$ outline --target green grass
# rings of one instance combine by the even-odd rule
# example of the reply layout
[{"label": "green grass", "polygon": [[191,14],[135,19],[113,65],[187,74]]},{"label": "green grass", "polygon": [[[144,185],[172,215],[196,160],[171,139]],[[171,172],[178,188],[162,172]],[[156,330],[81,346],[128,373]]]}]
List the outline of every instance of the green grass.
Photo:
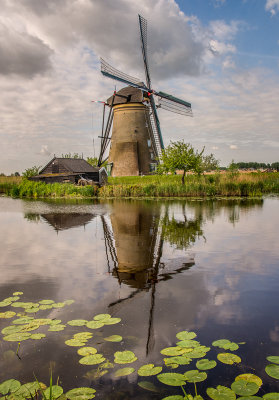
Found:
[{"label": "green grass", "polygon": [[72,184],[61,183],[46,184],[42,182],[33,182],[20,178],[10,178],[8,177],[0,178],[0,193],[4,193],[12,197],[27,198],[88,198],[95,197],[104,198],[115,197],[119,198],[128,197],[217,197],[223,196],[228,197],[240,196],[246,197],[261,196],[264,194],[279,193],[279,173],[264,173],[257,172],[253,173],[227,173],[223,174],[219,173],[208,175],[187,175],[185,185],[182,185],[180,175],[176,175],[132,177],[125,177],[109,178],[108,184],[99,189],[93,186],[80,187]]}]

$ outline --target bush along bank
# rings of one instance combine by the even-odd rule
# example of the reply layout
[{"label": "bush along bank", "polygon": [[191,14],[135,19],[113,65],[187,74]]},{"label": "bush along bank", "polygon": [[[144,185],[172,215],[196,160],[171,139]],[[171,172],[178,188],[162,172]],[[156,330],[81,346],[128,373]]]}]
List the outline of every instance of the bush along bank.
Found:
[{"label": "bush along bank", "polygon": [[137,197],[229,197],[237,196],[242,197],[250,197],[261,196],[264,194],[279,193],[279,173],[229,174],[221,174],[217,173],[212,175],[189,175],[184,185],[181,184],[181,179],[178,175],[134,177],[110,178],[108,184],[100,188],[93,186],[86,186],[82,187],[66,183],[62,184],[58,183],[50,184],[46,184],[42,182],[32,182],[25,179],[19,182],[0,181],[0,192],[13,197],[24,198],[96,198],[109,198],[114,197],[118,198]]}]

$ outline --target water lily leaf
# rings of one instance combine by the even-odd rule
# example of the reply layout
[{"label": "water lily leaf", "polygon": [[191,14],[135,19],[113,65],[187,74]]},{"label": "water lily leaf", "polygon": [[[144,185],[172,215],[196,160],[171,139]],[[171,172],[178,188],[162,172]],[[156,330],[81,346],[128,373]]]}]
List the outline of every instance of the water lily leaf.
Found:
[{"label": "water lily leaf", "polygon": [[176,356],[181,355],[185,352],[184,351],[182,348],[176,347],[167,347],[169,348],[165,348],[160,351],[161,354],[169,356]]},{"label": "water lily leaf", "polygon": [[186,384],[186,379],[184,375],[179,373],[165,373],[157,375],[157,379],[162,383],[171,386],[182,386]]},{"label": "water lily leaf", "polygon": [[53,319],[51,320],[50,320],[49,324],[52,325],[60,325],[62,321],[59,319]]},{"label": "water lily leaf", "polygon": [[232,383],[231,388],[237,395],[242,396],[251,396],[255,394],[259,391],[259,386],[254,382],[252,382],[244,380],[239,380]]},{"label": "water lily leaf", "polygon": [[277,379],[279,379],[279,365],[274,364],[270,364],[266,366],[265,371],[270,377]]},{"label": "water lily leaf", "polygon": [[23,295],[23,292],[19,291],[18,292],[14,292],[13,295],[14,296],[18,296]]},{"label": "water lily leaf", "polygon": [[13,297],[9,297],[3,300],[4,301],[9,301],[14,302],[20,299],[20,297],[18,296],[11,296]]},{"label": "water lily leaf", "polygon": [[139,383],[138,381],[138,386],[139,386],[144,389],[150,391],[155,392],[159,392],[158,388],[151,382],[147,381],[140,381]]},{"label": "water lily leaf", "polygon": [[184,373],[184,375],[186,380],[192,383],[195,383],[204,381],[207,377],[207,373],[205,372],[201,372],[197,370],[191,370]]},{"label": "water lily leaf", "polygon": [[206,352],[202,349],[199,347],[197,348],[195,348],[191,350],[192,351],[186,353],[186,356],[190,358],[202,358],[206,356]]},{"label": "water lily leaf", "polygon": [[85,345],[85,341],[84,340],[72,339],[68,339],[70,340],[66,340],[65,343],[66,345],[76,347],[80,347]]},{"label": "water lily leaf", "polygon": [[34,320],[25,325],[21,325],[21,332],[27,332],[38,329],[40,327],[40,323],[39,325],[36,320]]},{"label": "water lily leaf", "polygon": [[14,320],[12,323],[17,325],[18,324],[26,324],[34,320],[34,317],[28,316],[24,316],[26,317],[19,318]]},{"label": "water lily leaf", "polygon": [[9,305],[11,305],[12,302],[10,301],[1,301],[0,303],[0,307],[5,307]]},{"label": "water lily leaf", "polygon": [[257,384],[260,388],[261,387],[263,383],[261,378],[253,374],[247,373],[248,374],[244,374],[238,375],[235,379],[235,381],[244,380],[249,382],[253,382]]},{"label": "water lily leaf", "polygon": [[120,364],[132,363],[133,362],[137,360],[137,358],[133,352],[131,351],[118,351],[114,353],[114,362]]},{"label": "water lily leaf", "polygon": [[266,400],[279,400],[279,393],[277,392],[271,392],[273,393],[268,393],[264,395],[263,394],[263,399]]},{"label": "water lily leaf", "polygon": [[54,301],[52,300],[46,300],[48,299],[39,301],[39,304],[45,305],[49,305],[54,303]]},{"label": "water lily leaf", "polygon": [[113,342],[119,342],[123,340],[122,336],[118,335],[112,335],[103,339],[106,341]]},{"label": "water lily leaf", "polygon": [[58,397],[62,395],[63,391],[63,388],[61,386],[57,385],[52,385],[52,396],[50,399],[50,388],[47,388],[44,392],[44,394],[47,400],[57,399]]},{"label": "water lily leaf", "polygon": [[166,360],[168,361],[164,363],[167,365],[172,364],[185,365],[189,364],[192,360],[192,359],[182,355],[183,356],[177,356],[171,357],[167,359],[164,359],[164,361]]},{"label": "water lily leaf", "polygon": [[130,367],[126,367],[121,369],[120,369],[115,372],[114,376],[116,377],[120,377],[127,376],[134,372],[135,370],[134,368]]},{"label": "water lily leaf", "polygon": [[66,393],[66,397],[71,400],[89,400],[95,397],[95,394],[96,390],[92,388],[86,387],[79,387],[81,388],[76,388],[71,390]]},{"label": "water lily leaf", "polygon": [[86,323],[86,326],[91,329],[96,329],[100,328],[104,326],[104,322],[98,321],[90,321]]},{"label": "water lily leaf", "polygon": [[164,358],[165,365],[170,368],[175,369],[179,367],[180,366],[172,361],[172,357],[170,358]]},{"label": "water lily leaf", "polygon": [[176,334],[177,339],[181,340],[181,341],[185,340],[189,340],[193,339],[197,336],[195,332],[186,331],[182,331]]},{"label": "water lily leaf", "polygon": [[60,324],[53,324],[49,327],[48,331],[52,332],[61,331],[65,329],[66,327],[66,325]]},{"label": "water lily leaf", "polygon": [[196,364],[196,367],[201,370],[208,370],[214,368],[217,364],[215,360],[201,359],[203,360],[198,360]]},{"label": "water lily leaf", "polygon": [[236,343],[232,342],[228,344],[226,344],[222,347],[226,350],[234,351],[239,349],[239,345]]},{"label": "water lily leaf", "polygon": [[0,384],[0,393],[4,395],[4,396],[10,393],[17,391],[20,387],[21,386],[20,382],[14,379],[9,379]]},{"label": "water lily leaf", "polygon": [[102,363],[105,359],[102,354],[96,353],[98,354],[88,355],[84,357],[79,360],[79,363],[85,365],[94,365]]},{"label": "water lily leaf", "polygon": [[238,396],[237,400],[255,400],[262,399],[262,397],[256,396],[245,396],[241,397],[243,396],[239,397]]},{"label": "water lily leaf", "polygon": [[51,322],[52,320],[48,318],[40,318],[42,319],[37,319],[35,320],[37,324],[38,323],[39,325],[43,325],[41,326],[51,324]]},{"label": "water lily leaf", "polygon": [[268,356],[267,359],[269,361],[272,363],[277,364],[279,364],[279,356]]},{"label": "water lily leaf", "polygon": [[6,312],[0,313],[0,318],[8,319],[13,317],[17,314],[16,313],[12,311],[8,311]]},{"label": "water lily leaf", "polygon": [[11,326],[8,326],[2,329],[2,331],[1,331],[3,335],[7,335],[15,333],[21,331],[21,326],[9,325]]},{"label": "water lily leaf", "polygon": [[54,308],[52,306],[52,305],[42,305],[38,308],[41,310],[45,310]]},{"label": "water lily leaf", "polygon": [[241,362],[241,358],[238,356],[234,354],[230,353],[220,353],[217,355],[217,359],[221,362],[225,364],[227,364],[231,365],[235,363],[239,363]]},{"label": "water lily leaf", "polygon": [[138,375],[141,376],[151,376],[159,374],[162,370],[162,367],[155,367],[154,364],[148,364],[141,366],[138,370]]},{"label": "water lily leaf", "polygon": [[68,325],[73,326],[83,326],[87,324],[88,322],[87,320],[79,319],[75,319],[77,320],[72,320],[67,322]]},{"label": "water lily leaf", "polygon": [[99,321],[103,321],[107,320],[111,318],[111,315],[109,314],[99,314],[95,316],[94,315],[93,319]]},{"label": "water lily leaf", "polygon": [[195,348],[200,346],[200,343],[198,341],[192,340],[183,340],[178,342],[177,341],[176,345],[183,348]]},{"label": "water lily leaf", "polygon": [[218,347],[223,348],[224,345],[227,344],[231,343],[230,340],[226,339],[221,339],[217,340],[213,342],[212,341],[212,345]]},{"label": "water lily leaf", "polygon": [[77,353],[80,355],[84,356],[93,355],[97,353],[97,349],[93,347],[83,347],[79,349],[78,349]]},{"label": "water lily leaf", "polygon": [[119,323],[121,320],[121,318],[109,318],[111,319],[103,320],[103,323],[106,325],[111,325]]},{"label": "water lily leaf", "polygon": [[64,302],[60,302],[58,303],[53,303],[52,306],[54,308],[63,308],[66,304]]},{"label": "water lily leaf", "polygon": [[93,333],[89,332],[79,332],[75,334],[74,335],[74,339],[82,340],[86,340],[86,341],[91,338],[93,337]]},{"label": "water lily leaf", "polygon": [[108,360],[107,360],[101,364],[100,367],[105,368],[114,368],[114,364],[112,363]]},{"label": "water lily leaf", "polygon": [[24,333],[19,332],[15,333],[8,335],[4,337],[3,336],[3,340],[7,341],[11,341],[20,342],[22,341],[30,338],[31,334],[26,332]]},{"label": "water lily leaf", "polygon": [[234,392],[230,389],[224,386],[218,385],[216,389],[212,388],[208,388],[206,391],[206,392],[211,399],[216,400],[235,400],[236,398],[236,396]]},{"label": "water lily leaf", "polygon": [[84,376],[84,377],[90,381],[97,379],[98,379],[107,373],[108,373],[108,370],[102,370],[98,368],[99,369],[94,369],[87,372]]},{"label": "water lily leaf", "polygon": [[162,400],[182,400],[186,398],[180,395],[171,395],[173,396],[168,396],[163,398]]},{"label": "water lily leaf", "polygon": [[22,396],[25,398],[31,398],[33,395],[33,397],[42,389],[46,389],[46,387],[43,383],[39,383],[39,385],[36,381],[34,382],[30,382],[23,385],[20,388],[15,394],[17,396]]},{"label": "water lily leaf", "polygon": [[46,337],[46,335],[41,333],[34,333],[36,334],[31,334],[30,339],[37,340],[39,340]]},{"label": "water lily leaf", "polygon": [[69,305],[73,304],[75,301],[73,300],[68,299],[70,300],[66,300],[65,299],[64,304]]},{"label": "water lily leaf", "polygon": [[29,308],[27,309],[26,307],[25,312],[30,313],[35,313],[39,311],[41,309],[38,307],[31,307],[33,308]]}]

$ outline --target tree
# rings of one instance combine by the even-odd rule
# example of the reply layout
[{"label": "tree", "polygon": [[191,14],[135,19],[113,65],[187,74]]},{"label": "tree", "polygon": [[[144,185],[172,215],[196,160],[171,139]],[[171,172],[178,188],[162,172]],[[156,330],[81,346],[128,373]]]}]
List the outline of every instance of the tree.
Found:
[{"label": "tree", "polygon": [[275,162],[271,164],[271,168],[273,169],[277,169],[275,170],[279,171],[279,162]]},{"label": "tree", "polygon": [[211,152],[211,154],[204,156],[202,162],[202,167],[203,171],[211,171],[219,169],[219,165],[220,161],[216,159],[214,155]]},{"label": "tree", "polygon": [[201,152],[195,151],[193,147],[188,143],[184,143],[184,141],[179,141],[175,142],[172,142],[166,149],[162,150],[162,155],[160,158],[160,162],[157,169],[157,173],[160,174],[171,172],[172,173],[176,173],[176,170],[183,170],[182,180],[182,184],[186,183],[185,182],[185,176],[186,172],[191,171],[201,173],[202,169],[202,156],[204,149]]},{"label": "tree", "polygon": [[98,158],[96,157],[87,157],[87,160],[86,161],[91,165],[95,167],[99,166],[98,165]]},{"label": "tree", "polygon": [[30,168],[29,168],[24,171],[22,175],[23,175],[24,178],[27,178],[38,175],[41,168],[41,166],[34,166]]}]

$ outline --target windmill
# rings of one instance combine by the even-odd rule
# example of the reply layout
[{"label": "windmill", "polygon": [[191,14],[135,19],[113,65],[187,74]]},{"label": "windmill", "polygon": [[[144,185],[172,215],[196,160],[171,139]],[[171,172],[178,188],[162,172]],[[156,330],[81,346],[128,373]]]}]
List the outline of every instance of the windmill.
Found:
[{"label": "windmill", "polygon": [[[112,176],[126,176],[148,174],[155,169],[157,161],[161,154],[164,145],[157,111],[157,107],[179,114],[190,116],[192,115],[191,104],[185,101],[161,91],[152,90],[148,61],[147,48],[147,22],[143,17],[139,15],[139,19],[140,39],[146,79],[145,83],[114,68],[101,58],[101,71],[103,75],[128,85],[111,96],[104,104],[100,154],[98,162],[99,167],[105,161],[104,156],[107,149],[110,143],[110,149],[108,159]],[[106,107],[109,107],[109,113],[105,124],[105,115]],[[111,138],[110,136],[111,126],[112,128]],[[155,99],[158,101],[156,106]]]}]

